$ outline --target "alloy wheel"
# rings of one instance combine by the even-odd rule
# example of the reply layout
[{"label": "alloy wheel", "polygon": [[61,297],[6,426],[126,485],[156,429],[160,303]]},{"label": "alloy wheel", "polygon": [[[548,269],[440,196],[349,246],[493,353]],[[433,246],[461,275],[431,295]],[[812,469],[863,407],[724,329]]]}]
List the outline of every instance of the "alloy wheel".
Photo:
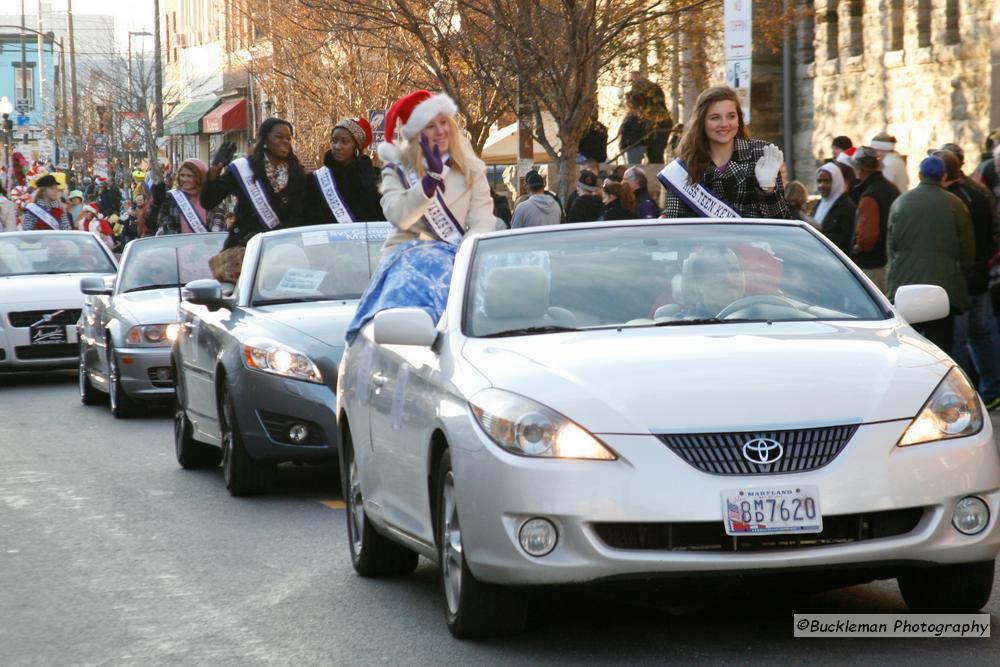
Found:
[{"label": "alloy wheel", "polygon": [[461,534],[461,530],[455,497],[454,479],[452,471],[448,470],[443,483],[443,497],[442,518],[443,522],[442,569],[444,589],[449,610],[453,615],[458,611],[462,584],[463,552]]},{"label": "alloy wheel", "polygon": [[353,451],[350,451],[350,460],[348,465],[349,487],[347,500],[350,519],[351,544],[355,554],[360,554],[363,548],[364,514],[363,500],[359,477]]}]

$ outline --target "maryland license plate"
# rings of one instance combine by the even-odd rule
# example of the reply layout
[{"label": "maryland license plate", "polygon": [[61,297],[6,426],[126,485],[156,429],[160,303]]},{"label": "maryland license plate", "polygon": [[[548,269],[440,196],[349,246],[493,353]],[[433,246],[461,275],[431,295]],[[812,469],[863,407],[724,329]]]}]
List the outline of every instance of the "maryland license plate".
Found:
[{"label": "maryland license plate", "polygon": [[817,533],[823,530],[822,514],[820,508],[818,486],[789,486],[785,487],[767,487],[723,490],[722,495],[722,507],[727,535],[789,534],[794,533]]}]

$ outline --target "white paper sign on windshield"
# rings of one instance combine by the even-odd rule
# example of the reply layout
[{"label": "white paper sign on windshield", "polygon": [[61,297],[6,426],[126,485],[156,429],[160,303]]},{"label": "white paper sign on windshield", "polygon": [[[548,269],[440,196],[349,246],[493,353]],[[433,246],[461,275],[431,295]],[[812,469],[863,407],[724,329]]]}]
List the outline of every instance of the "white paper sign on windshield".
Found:
[{"label": "white paper sign on windshield", "polygon": [[285,273],[277,287],[278,291],[282,292],[303,293],[316,293],[321,283],[327,275],[327,271],[299,268],[290,268]]}]

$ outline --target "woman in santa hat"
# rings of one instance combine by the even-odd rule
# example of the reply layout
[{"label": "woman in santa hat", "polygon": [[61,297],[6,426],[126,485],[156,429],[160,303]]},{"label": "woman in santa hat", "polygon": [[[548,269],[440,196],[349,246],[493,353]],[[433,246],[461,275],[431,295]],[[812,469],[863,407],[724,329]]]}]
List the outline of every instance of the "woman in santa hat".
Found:
[{"label": "woman in santa hat", "polygon": [[182,233],[199,233],[225,231],[223,207],[220,205],[207,210],[200,204],[199,195],[209,167],[201,160],[194,157],[183,162],[178,169],[175,181],[176,187],[168,192],[164,202],[158,213],[156,235],[166,235]]},{"label": "woman in santa hat", "polygon": [[367,119],[358,117],[340,120],[331,131],[330,148],[324,155],[324,165],[311,174],[304,217],[308,223],[340,223],[384,220],[378,187],[378,175],[365,151],[372,141],[372,131]]},{"label": "woman in santa hat", "polygon": [[278,118],[267,118],[261,125],[257,134],[257,141],[250,155],[232,160],[236,150],[235,143],[224,143],[215,154],[200,194],[201,205],[207,210],[217,206],[230,196],[236,196],[235,222],[224,245],[225,249],[243,246],[256,234],[279,227],[297,226],[303,224],[303,212],[309,179],[292,149],[293,127],[288,121]]},{"label": "woman in santa hat", "polygon": [[448,95],[419,90],[398,99],[387,112],[385,128],[386,141],[379,146],[378,152],[385,164],[382,171],[382,207],[386,219],[396,227],[384,244],[383,254],[407,240],[440,241],[457,246],[466,235],[496,230],[492,200],[484,163],[476,156],[470,143],[456,123],[457,106]]}]

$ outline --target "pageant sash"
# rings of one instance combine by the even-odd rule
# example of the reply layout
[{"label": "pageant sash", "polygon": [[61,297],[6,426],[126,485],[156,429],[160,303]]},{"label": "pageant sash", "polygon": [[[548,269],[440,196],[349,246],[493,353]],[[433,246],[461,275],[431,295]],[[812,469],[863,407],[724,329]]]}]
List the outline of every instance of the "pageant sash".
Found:
[{"label": "pageant sash", "polygon": [[349,208],[343,200],[340,194],[335,181],[329,168],[324,166],[316,170],[314,174],[321,191],[330,210],[338,223],[351,223],[355,221]]},{"label": "pageant sash", "polygon": [[[454,245],[459,245],[465,235],[465,231],[445,202],[440,189],[436,189],[430,204],[422,219],[429,230],[438,240]],[[416,183],[418,187],[422,187],[415,171],[411,169],[404,171],[399,164],[392,164],[404,187],[407,188],[411,187],[411,183]],[[446,166],[442,174],[442,180],[448,174],[448,167]]]},{"label": "pageant sash", "polygon": [[227,168],[236,178],[250,202],[259,220],[269,229],[274,229],[281,223],[266,194],[257,181],[247,158],[241,157],[231,162]]},{"label": "pageant sash", "polygon": [[188,223],[195,233],[205,233],[208,231],[204,224],[199,217],[185,194],[179,190],[174,189],[169,192],[178,206]]},{"label": "pageant sash", "polygon": [[689,184],[689,174],[681,162],[676,159],[658,173],[657,178],[663,185],[671,190],[683,203],[700,217],[713,218],[738,218],[742,216],[700,184]]},{"label": "pageant sash", "polygon": [[38,204],[33,202],[24,207],[29,211],[37,218],[44,222],[53,230],[60,230],[61,228],[59,223],[49,212],[37,205]]}]

